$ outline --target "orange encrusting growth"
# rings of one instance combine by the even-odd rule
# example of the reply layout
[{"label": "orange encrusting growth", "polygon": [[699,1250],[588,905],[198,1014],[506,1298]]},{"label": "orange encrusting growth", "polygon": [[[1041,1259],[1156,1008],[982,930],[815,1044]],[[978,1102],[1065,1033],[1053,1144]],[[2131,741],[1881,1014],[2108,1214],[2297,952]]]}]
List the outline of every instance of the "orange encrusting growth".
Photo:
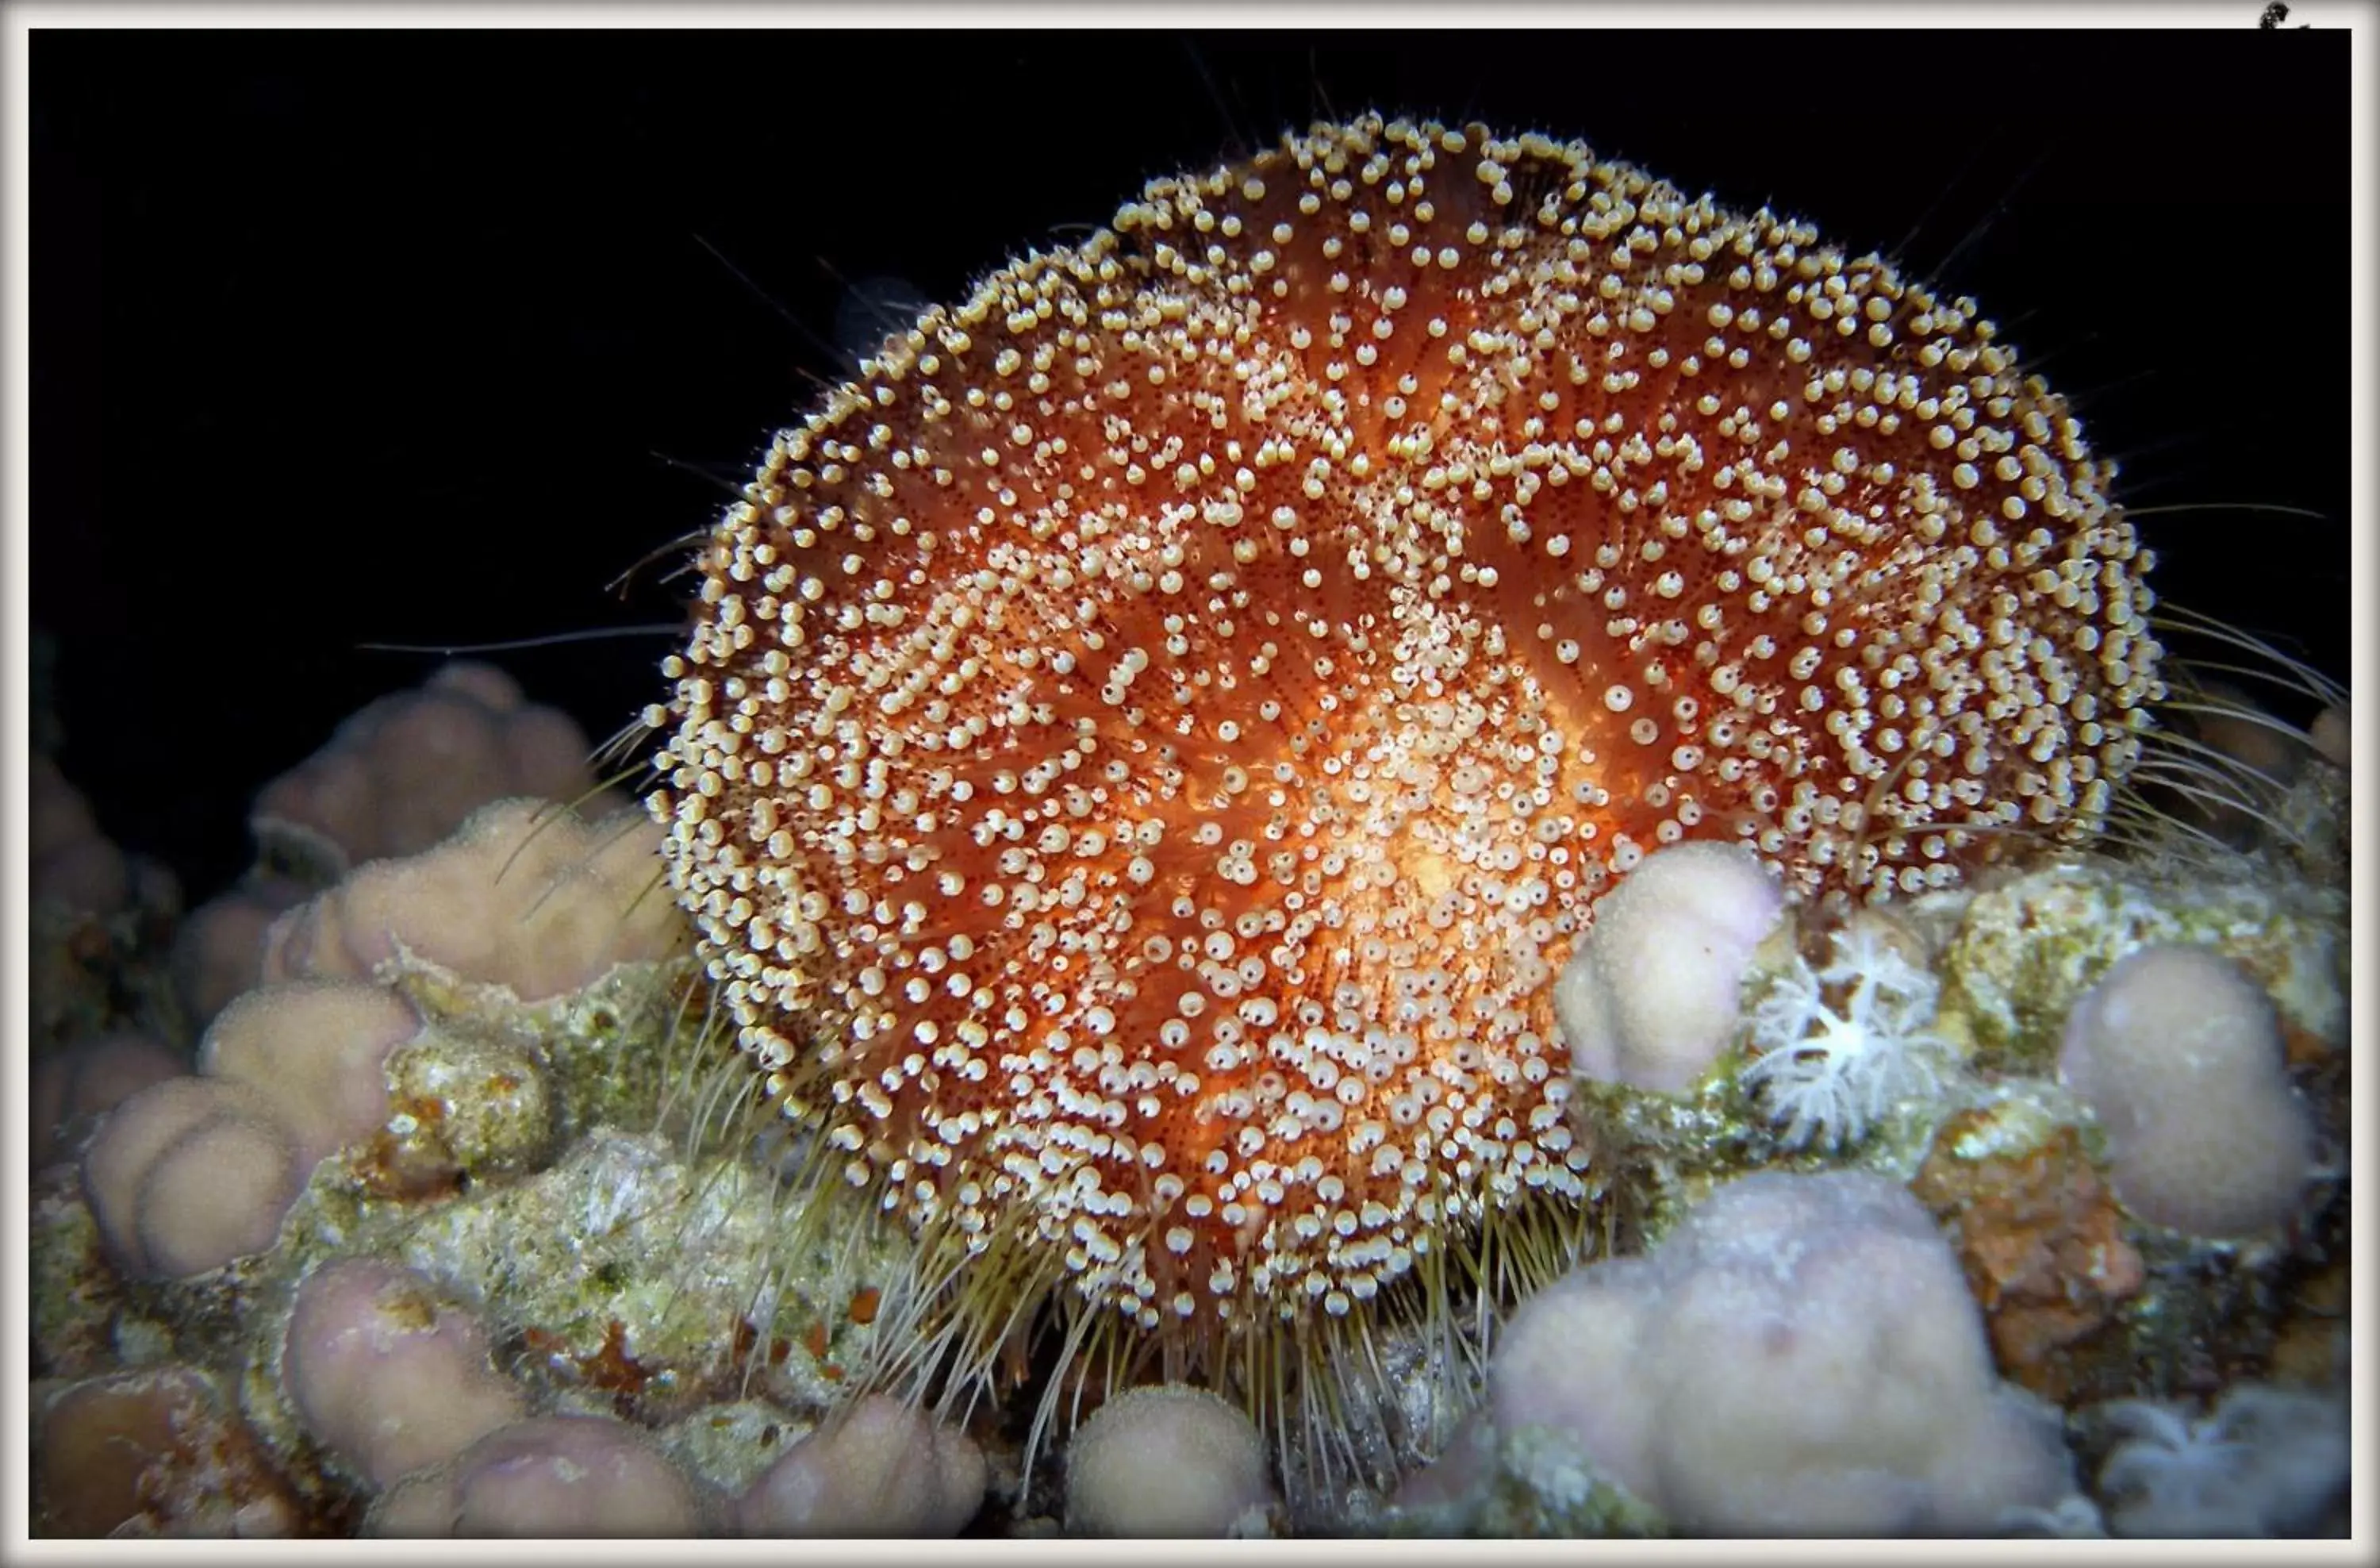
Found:
[{"label": "orange encrusting growth", "polygon": [[2017,833],[2077,839],[2097,826],[2157,686],[2142,553],[2060,401],[2018,371],[1976,313],[1767,213],[1738,216],[1570,144],[1373,120],[1317,129],[1241,166],[1154,184],[1103,233],[997,272],[960,308],[933,310],[775,445],[705,551],[697,625],[657,725],[670,871],[748,1050],[790,1112],[823,1114],[856,1181],[945,1234],[1039,1248],[1087,1300],[1148,1327],[1342,1313],[1525,1192],[1585,1192],[1548,992],[1598,891],[1655,846],[1687,836],[1744,838],[1804,893],[1864,897],[1946,884]]}]

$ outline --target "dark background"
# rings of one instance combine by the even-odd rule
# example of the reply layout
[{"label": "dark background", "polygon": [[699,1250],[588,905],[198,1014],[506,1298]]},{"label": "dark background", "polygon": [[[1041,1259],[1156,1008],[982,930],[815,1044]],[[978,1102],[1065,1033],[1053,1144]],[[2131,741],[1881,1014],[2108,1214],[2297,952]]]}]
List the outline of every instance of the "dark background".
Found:
[{"label": "dark background", "polygon": [[[55,640],[63,762],[116,839],[173,863],[196,899],[245,864],[244,802],[368,699],[415,682],[438,661],[358,644],[468,642],[676,619],[668,553],[624,598],[605,586],[666,541],[706,526],[768,438],[837,366],[837,324],[888,292],[946,299],[1012,252],[1101,223],[1145,178],[1270,142],[1285,126],[1371,106],[1569,135],[1742,207],[1769,201],[1978,298],[2121,462],[2133,507],[2251,502],[2319,517],[2206,509],[2144,517],[2168,596],[2301,643],[2343,675],[2348,635],[2348,51],[2344,34],[2260,30],[2246,3],[2237,30],[2197,33],[40,33],[32,38],[32,617]],[[493,656],[600,738],[659,693],[660,637]]]}]

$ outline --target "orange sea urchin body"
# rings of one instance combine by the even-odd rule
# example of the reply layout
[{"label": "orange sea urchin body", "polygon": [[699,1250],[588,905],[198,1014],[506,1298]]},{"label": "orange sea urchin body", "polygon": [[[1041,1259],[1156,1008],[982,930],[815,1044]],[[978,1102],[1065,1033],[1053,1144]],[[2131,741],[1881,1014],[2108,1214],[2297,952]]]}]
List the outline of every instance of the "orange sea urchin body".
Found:
[{"label": "orange sea urchin body", "polygon": [[1685,836],[1742,838],[1803,893],[1867,896],[1946,883],[2018,834],[2078,839],[2099,824],[2158,686],[2142,554],[2069,416],[1974,313],[1768,213],[1736,215],[1571,144],[1369,119],[1315,131],[1212,176],[1160,180],[1083,246],[1027,257],[920,322],[775,444],[704,551],[698,621],[657,724],[671,874],[747,1049],[791,1111],[822,1115],[853,1175],[934,1234],[1045,1259],[1038,1275],[1148,1328],[1348,1313],[1429,1250],[1530,1192],[1584,1193],[1549,990],[1597,892],[1654,846]]}]

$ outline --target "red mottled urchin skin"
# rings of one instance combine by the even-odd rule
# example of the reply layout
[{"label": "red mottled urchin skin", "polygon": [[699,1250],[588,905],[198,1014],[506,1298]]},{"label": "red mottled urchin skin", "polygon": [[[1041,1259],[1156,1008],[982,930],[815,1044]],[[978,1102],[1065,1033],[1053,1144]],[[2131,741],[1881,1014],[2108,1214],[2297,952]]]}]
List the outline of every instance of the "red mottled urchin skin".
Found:
[{"label": "red mottled urchin skin", "polygon": [[1003,268],[957,309],[934,309],[774,446],[703,553],[697,624],[656,724],[669,871],[749,1051],[790,1112],[824,1116],[850,1170],[919,1223],[984,1249],[1011,1241],[1143,1327],[1348,1310],[1529,1191],[1577,1197],[1586,1160],[1561,1116],[1570,1076],[1548,992],[1597,893],[1655,846],[1689,836],[1744,839],[1805,895],[1872,896],[1945,884],[2022,834],[2075,841],[2095,830],[2157,687],[2146,565],[2068,413],[1974,314],[1784,218],[1731,213],[1572,144],[1370,119],[1298,136],[1246,164],[1153,184],[1101,234]]}]

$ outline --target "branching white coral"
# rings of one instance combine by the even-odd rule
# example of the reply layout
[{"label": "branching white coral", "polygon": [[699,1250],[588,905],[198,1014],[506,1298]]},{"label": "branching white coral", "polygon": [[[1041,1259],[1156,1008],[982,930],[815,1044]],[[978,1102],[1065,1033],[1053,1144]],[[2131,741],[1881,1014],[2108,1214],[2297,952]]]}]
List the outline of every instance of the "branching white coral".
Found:
[{"label": "branching white coral", "polygon": [[2193,1421],[2173,1407],[2141,1400],[2119,1401],[2105,1408],[2109,1422],[2131,1438],[2113,1450],[2099,1475],[2110,1532],[2131,1537],[2252,1537],[2300,1533],[2314,1527],[2346,1485],[2350,1450],[2345,1401],[2263,1384],[2241,1384],[2231,1389],[2211,1413]]},{"label": "branching white coral", "polygon": [[[1830,1150],[1856,1141],[1898,1101],[1934,1091],[1947,1045],[1929,1030],[1939,983],[1928,970],[1909,961],[1874,923],[1856,922],[1832,935],[1834,957],[1817,971],[1797,955],[1791,972],[1775,983],[1753,1011],[1754,1041],[1761,1053],[1739,1072],[1739,1083],[1760,1095],[1771,1122],[1783,1124],[1782,1143],[1797,1149],[1820,1135]],[[1827,1000],[1829,988],[1844,988],[1840,1009]]]}]

